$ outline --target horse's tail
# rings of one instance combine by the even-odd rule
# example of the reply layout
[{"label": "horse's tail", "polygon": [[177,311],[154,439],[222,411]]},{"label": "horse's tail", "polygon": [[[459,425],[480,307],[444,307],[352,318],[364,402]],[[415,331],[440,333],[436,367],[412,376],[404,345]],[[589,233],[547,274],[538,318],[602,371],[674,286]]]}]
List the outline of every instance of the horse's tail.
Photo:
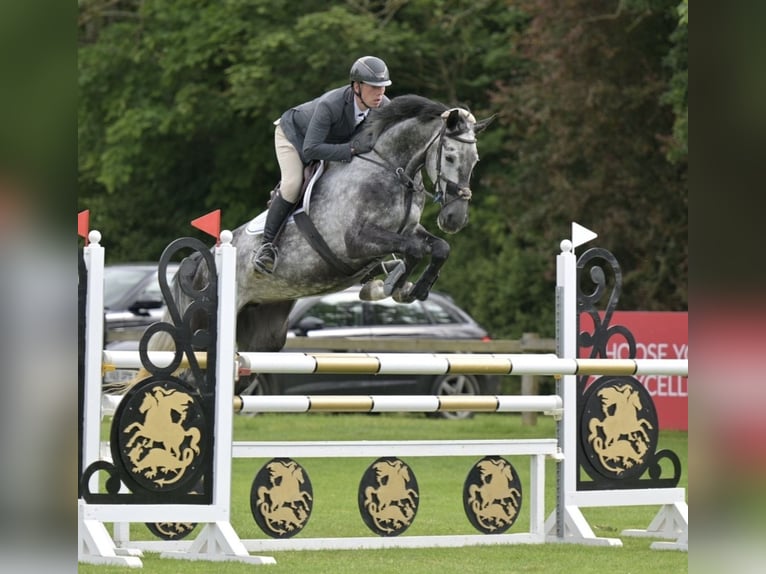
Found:
[{"label": "horse's tail", "polygon": [[[181,288],[181,283],[199,290],[206,280],[207,272],[205,265],[199,265],[203,260],[201,253],[196,252],[183,259],[178,270],[168,285],[170,301],[163,290],[166,306],[161,322],[165,323],[176,324],[170,307],[176,308],[178,313],[181,317],[193,299]],[[134,386],[149,377],[151,373],[142,366],[137,372],[135,376],[129,380],[110,384],[104,386],[105,393],[124,394]],[[157,351],[175,351],[175,343],[171,334],[164,330],[160,330],[152,335],[147,342],[147,348],[148,352]]]}]

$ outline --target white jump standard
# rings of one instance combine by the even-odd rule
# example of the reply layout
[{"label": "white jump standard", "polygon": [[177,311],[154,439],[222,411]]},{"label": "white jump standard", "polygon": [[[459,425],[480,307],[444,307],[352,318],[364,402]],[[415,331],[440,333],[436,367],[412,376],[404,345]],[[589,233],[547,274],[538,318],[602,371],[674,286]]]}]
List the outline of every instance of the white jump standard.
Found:
[{"label": "white jump standard", "polygon": [[[230,560],[258,564],[275,563],[274,557],[249,555],[253,551],[456,546],[553,542],[619,546],[619,538],[597,538],[579,509],[583,507],[639,505],[659,505],[661,510],[646,530],[623,531],[622,536],[653,536],[670,540],[653,544],[652,548],[688,550],[688,511],[683,487],[640,487],[640,476],[628,477],[627,486],[600,487],[598,481],[583,486],[579,476],[581,451],[578,406],[584,404],[580,382],[591,375],[603,375],[589,396],[595,400],[640,392],[628,384],[631,376],[664,374],[688,376],[688,360],[661,360],[578,358],[577,262],[573,249],[596,236],[573,223],[572,241],[563,240],[557,260],[556,312],[557,318],[557,353],[537,355],[502,354],[360,353],[255,353],[234,351],[236,254],[228,231],[223,231],[213,254],[218,279],[215,351],[208,347],[215,384],[214,433],[210,474],[216,478],[206,503],[161,504],[149,495],[146,503],[101,503],[98,492],[97,468],[101,461],[101,377],[103,368],[141,368],[140,353],[111,351],[102,349],[103,253],[98,232],[93,231],[84,250],[88,279],[82,467],[93,473],[86,476],[89,501],[79,498],[79,561],[140,567],[142,551],[159,551],[163,557],[213,561]],[[523,532],[451,536],[384,536],[335,539],[298,537],[242,540],[231,525],[231,471],[233,458],[375,458],[386,460],[391,457],[484,456],[484,460],[505,456],[530,456],[530,482],[523,491],[529,508],[529,529]],[[442,411],[507,412],[538,412],[554,416],[558,423],[558,438],[524,440],[390,441],[233,442],[232,425],[234,413],[279,412],[291,413],[326,412],[438,412]],[[557,394],[546,396],[233,396],[235,376],[253,373],[315,373],[556,375]],[[633,457],[651,453],[648,448],[656,437],[656,422],[642,411],[635,413],[637,428],[628,439],[610,432],[609,420],[592,417],[588,445],[594,448],[593,458],[613,456],[608,448],[633,446]],[[181,522],[204,525],[193,540],[130,541],[128,523]],[[558,460],[557,504],[545,520],[545,458]],[[178,366],[207,368],[208,352],[184,355]],[[167,365],[178,358],[175,353],[143,351],[152,364]],[[158,398],[181,395],[158,379],[153,391]],[[133,438],[131,455],[142,456],[141,438]],[[106,529],[104,523],[115,523],[114,537]],[[149,425],[144,419],[132,426]]]}]

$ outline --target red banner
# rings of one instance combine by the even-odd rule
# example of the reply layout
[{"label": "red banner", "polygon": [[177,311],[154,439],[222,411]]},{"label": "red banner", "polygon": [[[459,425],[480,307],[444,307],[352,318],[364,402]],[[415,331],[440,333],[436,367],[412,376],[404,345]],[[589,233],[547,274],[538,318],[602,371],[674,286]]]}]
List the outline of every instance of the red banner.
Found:
[{"label": "red banner", "polygon": [[[667,312],[615,311],[608,327],[625,326],[634,336],[636,346],[634,359],[688,359],[688,312]],[[636,377],[645,387],[653,399],[657,412],[661,429],[688,430],[688,377],[665,375],[648,375]],[[616,334],[608,339],[606,351],[608,358],[630,358],[630,350],[628,342],[623,336]],[[588,314],[580,314],[580,331],[593,332],[593,323]],[[592,349],[583,347],[580,351],[580,357],[588,357]]]}]

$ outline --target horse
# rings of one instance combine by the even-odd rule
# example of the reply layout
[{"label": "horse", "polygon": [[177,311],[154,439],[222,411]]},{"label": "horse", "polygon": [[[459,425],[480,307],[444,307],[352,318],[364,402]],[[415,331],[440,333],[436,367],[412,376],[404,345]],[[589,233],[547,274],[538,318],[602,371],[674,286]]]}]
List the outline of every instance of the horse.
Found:
[{"label": "horse", "polygon": [[[248,221],[232,231],[232,243],[237,252],[236,297],[237,314],[236,343],[239,351],[281,351],[286,341],[288,316],[297,298],[338,291],[354,284],[365,283],[360,296],[371,300],[391,296],[400,303],[426,299],[451,251],[447,241],[428,232],[420,222],[428,193],[424,184],[424,175],[432,182],[434,200],[440,205],[436,223],[443,232],[454,235],[468,223],[471,175],[478,161],[477,136],[492,122],[494,116],[478,121],[468,109],[448,106],[420,96],[405,95],[393,98],[387,106],[372,110],[356,138],[368,143],[369,152],[353,156],[350,162],[327,162],[320,178],[312,186],[309,202],[303,201],[303,210],[313,227],[312,234],[299,230],[297,213],[284,225],[276,240],[280,255],[278,265],[271,276],[256,272],[252,260],[263,239]],[[207,284],[208,266],[185,258],[170,287],[178,309],[185,309],[188,298],[179,286],[179,275],[197,290]],[[151,338],[150,350],[172,350],[169,338],[159,333]],[[414,269],[427,257],[427,264],[418,278],[411,277]],[[321,250],[306,238],[314,235],[325,248]],[[385,261],[392,254],[397,259]],[[388,273],[385,280],[378,277]]]}]

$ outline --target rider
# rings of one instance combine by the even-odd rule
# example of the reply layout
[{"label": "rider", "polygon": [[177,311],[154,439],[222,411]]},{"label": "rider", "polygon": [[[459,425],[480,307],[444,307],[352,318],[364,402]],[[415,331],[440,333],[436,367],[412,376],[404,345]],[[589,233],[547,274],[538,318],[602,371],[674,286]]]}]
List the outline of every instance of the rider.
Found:
[{"label": "rider", "polygon": [[298,200],[303,179],[304,166],[313,160],[350,161],[353,155],[370,151],[369,145],[351,141],[359,125],[366,117],[369,109],[381,107],[390,101],[385,95],[386,86],[391,85],[388,69],[384,61],[374,56],[364,56],[355,61],[350,70],[350,85],[331,90],[317,98],[287,110],[275,123],[275,149],[281,172],[281,182],[278,190],[273,196],[266,219],[263,235],[263,243],[253,257],[255,269],[265,274],[272,274],[277,265],[278,251],[273,242],[280,228]]}]

